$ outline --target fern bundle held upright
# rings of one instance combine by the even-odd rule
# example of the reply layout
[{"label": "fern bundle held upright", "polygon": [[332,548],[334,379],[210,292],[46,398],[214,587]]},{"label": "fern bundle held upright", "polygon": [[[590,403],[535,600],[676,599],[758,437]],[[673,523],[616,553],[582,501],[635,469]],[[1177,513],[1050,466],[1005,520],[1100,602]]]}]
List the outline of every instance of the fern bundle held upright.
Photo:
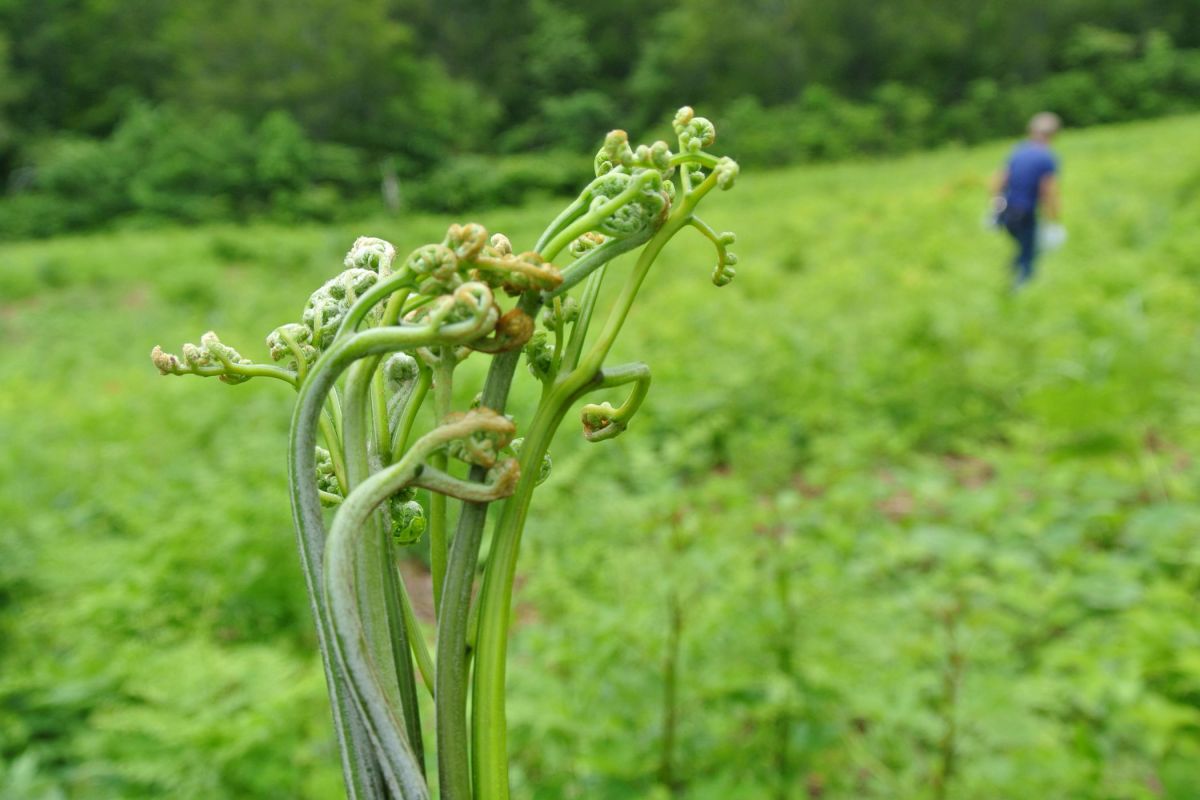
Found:
[{"label": "fern bundle held upright", "polygon": [[[430,798],[417,692],[429,691],[436,709],[437,771],[440,798],[506,799],[509,793],[504,688],[512,593],[520,542],[533,491],[550,473],[549,445],[567,412],[591,394],[627,389],[624,401],[583,404],[579,411],[585,438],[599,443],[625,432],[648,393],[651,372],[645,363],[605,364],[648,271],[669,240],[689,226],[714,244],[713,283],[721,287],[734,278],[733,233],[718,233],[696,215],[696,207],[712,189],[731,189],[739,171],[736,162],[707,151],[716,139],[714,125],[685,106],[674,116],[677,150],[662,141],[632,148],[624,131],[611,131],[595,159],[596,177],[547,227],[532,248],[518,253],[506,237],[475,224],[451,225],[442,241],[423,245],[400,261],[392,244],[377,238],[360,237],[345,258],[344,269],[311,294],[298,321],[281,325],[266,337],[271,362],[254,362],[209,332],[175,356],[155,347],[151,359],[163,374],[212,376],[232,385],[268,376],[290,384],[298,393],[291,429],[289,476],[297,541],[326,674],[349,798]],[[436,652],[428,651],[396,563],[403,549],[428,535],[437,621]],[[505,413],[509,391],[522,355],[533,378],[542,384],[540,400],[523,424]],[[491,360],[484,385],[470,409],[453,408],[456,366],[475,354]],[[636,251],[637,258],[592,342],[587,342],[610,261]],[[489,504],[507,498],[497,517],[475,607],[472,592]],[[416,437],[421,409],[432,415],[433,429]],[[461,503],[451,535],[448,500]]]}]

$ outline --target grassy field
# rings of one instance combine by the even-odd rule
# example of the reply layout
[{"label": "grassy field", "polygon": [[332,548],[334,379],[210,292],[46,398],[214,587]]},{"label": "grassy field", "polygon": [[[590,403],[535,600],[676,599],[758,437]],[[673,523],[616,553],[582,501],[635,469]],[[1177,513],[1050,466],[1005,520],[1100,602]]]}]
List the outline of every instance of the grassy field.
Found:
[{"label": "grassy field", "polygon": [[[1007,291],[1008,241],[980,227],[987,181],[1006,145],[744,176],[734,193],[713,198],[704,217],[739,234],[739,278],[723,290],[708,283],[710,252],[701,240],[674,245],[650,279],[614,356],[647,360],[656,376],[649,400],[626,436],[591,446],[567,427],[553,449],[555,472],[537,497],[523,557],[509,682],[515,796],[541,798],[1088,798],[1118,800],[1200,797],[1200,371],[1200,116],[1065,134],[1061,141],[1068,246],[1042,260],[1036,282],[1016,296]],[[359,233],[387,237],[403,251],[440,237],[449,219],[420,217],[335,227],[224,227],[111,233],[0,247],[0,798],[337,798],[341,780],[290,527],[283,458],[291,399],[283,386],[159,378],[147,358],[154,343],[173,350],[211,328],[243,352],[261,354],[264,333],[293,318]],[[525,247],[557,207],[551,202],[479,216]]]}]

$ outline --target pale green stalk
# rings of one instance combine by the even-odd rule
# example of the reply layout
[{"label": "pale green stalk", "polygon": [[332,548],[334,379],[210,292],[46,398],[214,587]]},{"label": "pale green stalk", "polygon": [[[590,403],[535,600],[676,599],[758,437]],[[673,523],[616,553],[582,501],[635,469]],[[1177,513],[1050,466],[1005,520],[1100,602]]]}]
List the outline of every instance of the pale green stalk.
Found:
[{"label": "pale green stalk", "polygon": [[[466,642],[473,584],[488,503],[464,501],[449,555],[445,581],[438,608],[437,667],[435,692],[440,790],[442,800],[469,800],[471,792],[468,744],[470,737],[466,718],[469,660]],[[500,353],[492,360],[482,397],[483,406],[502,413],[507,403],[508,393],[521,351]],[[520,307],[528,313],[534,314],[540,302],[536,295],[526,295],[520,302]],[[487,471],[480,467],[472,467],[469,477],[471,481],[482,481]]]},{"label": "pale green stalk", "polygon": [[[435,493],[430,496],[429,535],[432,587],[435,609],[439,608],[445,579],[448,554],[447,533],[447,501],[444,495]],[[456,365],[453,347],[441,347],[437,352],[438,359],[433,368],[434,374],[433,383],[435,424],[441,424],[450,413],[452,407],[453,389],[453,375]],[[445,471],[448,463],[446,453],[442,451],[432,455],[430,460],[434,467]]]},{"label": "pale green stalk", "polygon": [[397,461],[401,458],[407,446],[410,435],[420,408],[430,387],[432,378],[432,371],[427,368],[422,368],[416,386],[411,397],[406,405],[398,427],[393,434],[389,463]]},{"label": "pale green stalk", "polygon": [[[417,476],[425,459],[440,446],[489,425],[494,429],[511,429],[511,423],[496,415],[474,415],[454,424],[441,426],[415,443],[400,461],[369,477],[346,498],[334,520],[325,554],[324,588],[335,635],[337,658],[352,681],[354,699],[380,757],[384,775],[391,789],[405,800],[423,800],[429,796],[411,738],[405,734],[408,724],[392,696],[393,678],[386,673],[391,658],[382,659],[372,651],[370,630],[360,598],[362,583],[379,577],[371,571],[363,572],[361,554],[373,548],[362,539],[372,531],[368,522],[377,506],[411,482]],[[393,571],[389,561],[386,572]]]},{"label": "pale green stalk", "polygon": [[511,615],[511,598],[521,537],[538,469],[557,428],[570,405],[588,391],[614,384],[599,369],[623,325],[648,271],[666,243],[687,223],[700,199],[717,184],[715,171],[684,198],[643,250],[596,342],[575,370],[560,376],[544,396],[528,429],[520,455],[522,478],[498,521],[480,598],[480,623],[475,660],[473,729],[475,791],[477,800],[508,800],[507,726],[504,707],[506,651]]},{"label": "pale green stalk", "polygon": [[372,329],[337,341],[314,365],[300,392],[293,417],[288,479],[292,490],[292,506],[298,546],[330,692],[349,793],[355,800],[381,797],[377,768],[360,715],[354,705],[344,677],[333,661],[328,647],[332,633],[323,593],[319,588],[322,584],[325,526],[317,487],[311,476],[315,473],[315,430],[325,399],[340,374],[355,360],[364,356],[430,345],[440,341],[468,341],[483,335],[495,321],[491,316],[480,317],[438,329],[430,326]]}]

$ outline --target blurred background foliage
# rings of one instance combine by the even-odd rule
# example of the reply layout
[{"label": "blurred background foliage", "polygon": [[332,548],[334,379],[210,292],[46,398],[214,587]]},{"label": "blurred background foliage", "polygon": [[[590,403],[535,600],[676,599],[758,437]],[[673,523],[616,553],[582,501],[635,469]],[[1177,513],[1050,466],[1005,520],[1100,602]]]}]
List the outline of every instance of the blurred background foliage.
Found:
[{"label": "blurred background foliage", "polygon": [[[700,240],[674,243],[651,276],[616,356],[651,363],[655,388],[628,435],[596,447],[566,429],[553,447],[554,473],[538,494],[521,564],[510,678],[515,797],[810,800],[1193,799],[1200,796],[1200,372],[1200,116],[1183,114],[1200,99],[1200,7],[1193,0],[680,2],[284,0],[0,0],[0,238],[0,285],[0,799],[331,798],[343,796],[325,691],[291,533],[283,455],[292,399],[281,386],[161,379],[146,356],[214,328],[247,354],[333,272],[357,235],[381,235],[408,253],[466,214],[526,247],[588,172],[591,154],[613,124],[648,140],[682,101],[717,119],[721,146],[746,166],[736,192],[712,198],[709,218],[740,233],[738,281],[719,292],[707,280],[712,252]],[[1060,141],[1070,242],[1020,296],[1005,294],[1007,242],[979,230],[987,178],[1032,110],[1056,109],[1071,127]],[[420,604],[429,591],[418,547],[408,573]],[[519,425],[532,400],[528,384],[513,397]]]},{"label": "blurred background foliage", "polygon": [[1021,121],[1041,108],[1054,108],[1070,127],[1141,118],[1195,108],[1200,97],[1200,9],[1193,0],[935,0],[752,0],[734,5],[716,0],[499,0],[485,4],[460,0],[196,0],[184,4],[165,0],[0,0],[0,237],[44,236],[120,220],[198,222],[267,217],[282,221],[346,219],[380,207],[459,210],[566,191],[588,173],[582,157],[617,119],[635,130],[661,124],[662,109],[701,101],[722,132],[725,150],[749,167],[898,152],[949,142],[974,142],[1020,132]]},{"label": "blurred background foliage", "polygon": [[[656,375],[650,398],[627,434],[605,445],[587,445],[569,421],[553,447],[554,471],[535,499],[520,568],[509,689],[515,796],[538,800],[652,798],[783,800],[986,800],[1024,796],[1112,800],[1190,800],[1200,794],[1200,463],[1200,151],[1200,115],[1067,132],[1061,139],[1072,240],[1020,296],[1006,294],[1007,241],[979,230],[986,178],[1008,145],[943,150],[891,160],[746,171],[735,192],[711,198],[708,217],[741,232],[739,278],[720,291],[708,281],[712,252],[700,238],[673,243],[651,275],[614,358],[647,360]],[[160,378],[147,361],[153,343],[178,344],[211,327],[246,354],[261,354],[263,333],[294,316],[359,233],[390,237],[402,252],[440,237],[454,216],[411,214],[331,223],[253,223],[110,231],[4,245],[0,273],[0,798],[19,800],[70,798],[334,798],[342,795],[327,703],[291,531],[283,453],[292,398],[282,385]],[[518,243],[532,241],[559,204],[545,200],[479,215]],[[522,382],[511,404],[519,425],[527,421],[535,386]],[[408,575],[424,609],[429,588],[418,547]],[[467,360],[458,404],[469,404],[482,364]]]}]

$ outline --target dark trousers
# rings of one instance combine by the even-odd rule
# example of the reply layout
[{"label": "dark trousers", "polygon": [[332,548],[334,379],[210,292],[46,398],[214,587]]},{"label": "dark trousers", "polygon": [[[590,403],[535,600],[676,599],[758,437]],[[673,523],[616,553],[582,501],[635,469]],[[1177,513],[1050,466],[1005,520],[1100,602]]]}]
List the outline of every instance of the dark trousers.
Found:
[{"label": "dark trousers", "polygon": [[1006,229],[1016,242],[1018,248],[1013,264],[1015,286],[1020,286],[1032,278],[1036,253],[1036,214],[1031,210],[1010,208],[1005,211],[1003,222]]}]

